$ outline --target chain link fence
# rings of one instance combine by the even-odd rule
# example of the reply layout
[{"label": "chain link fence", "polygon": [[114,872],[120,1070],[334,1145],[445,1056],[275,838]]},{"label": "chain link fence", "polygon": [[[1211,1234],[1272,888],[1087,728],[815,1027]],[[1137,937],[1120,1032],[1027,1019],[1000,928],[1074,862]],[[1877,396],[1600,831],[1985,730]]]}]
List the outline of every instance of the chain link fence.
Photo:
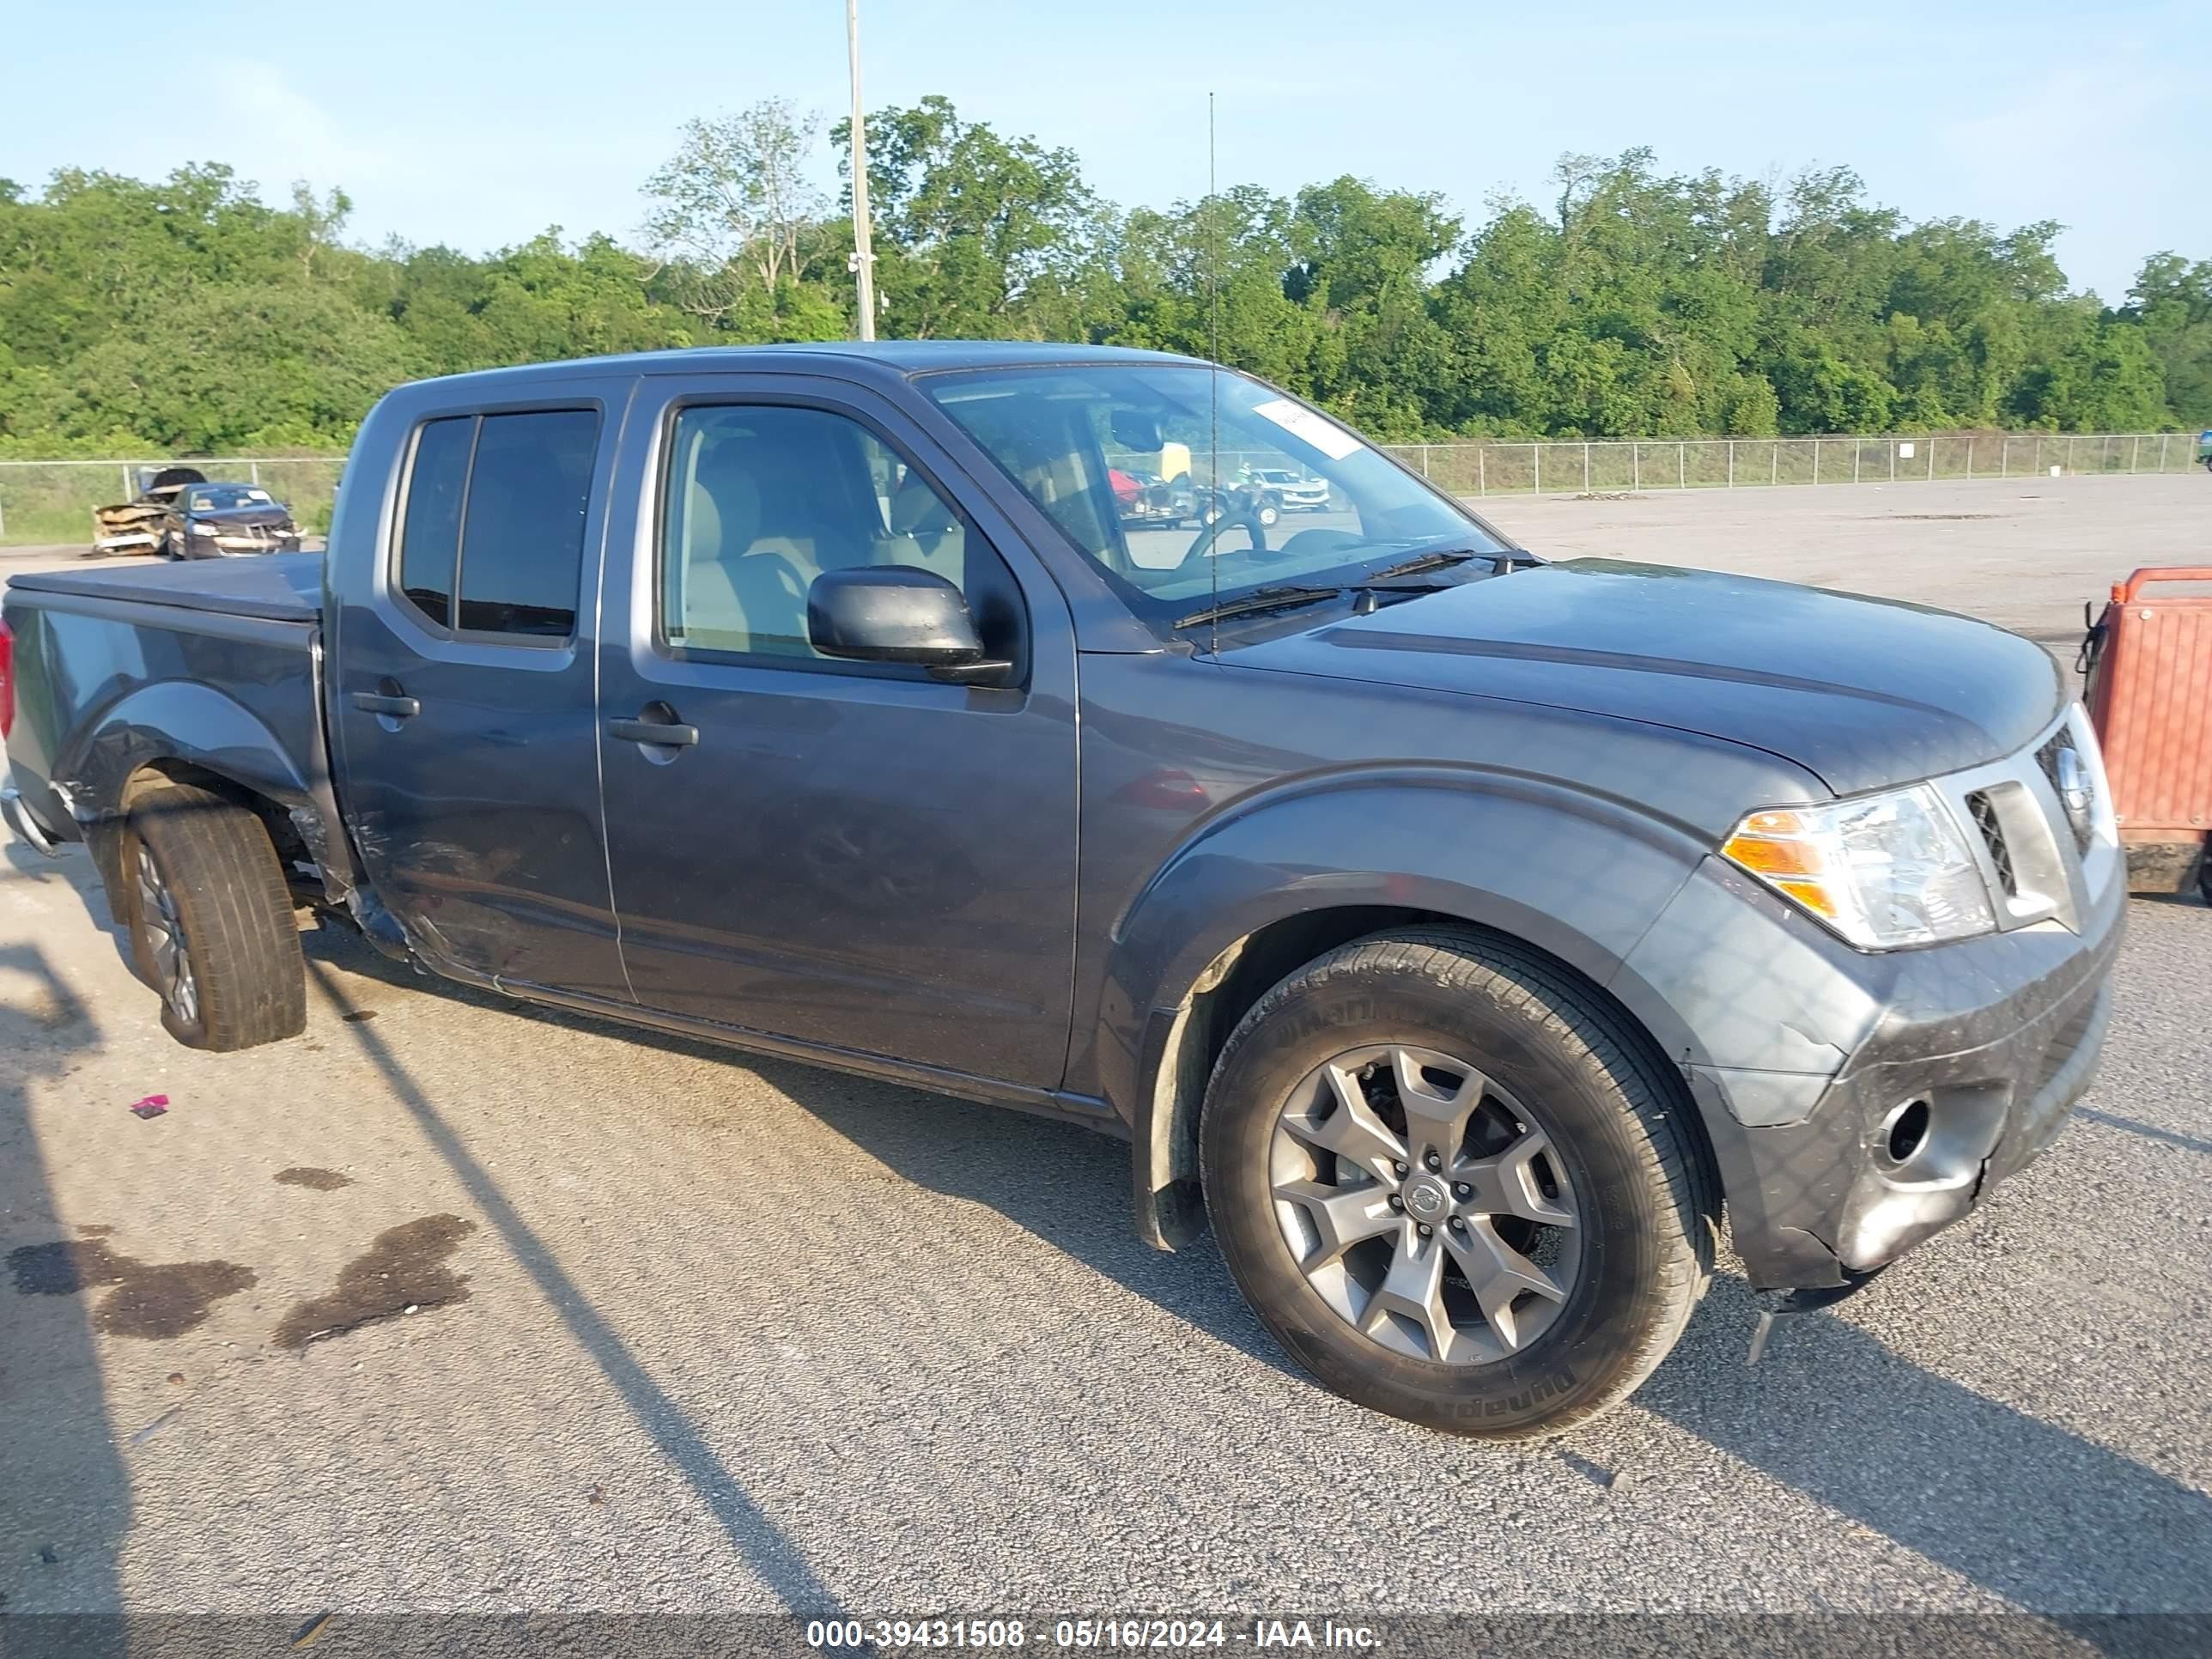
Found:
[{"label": "chain link fence", "polygon": [[[2051,476],[2182,472],[2199,465],[2195,434],[2095,434],[1976,433],[1938,435],[1442,443],[1383,447],[1411,468],[1461,495],[1569,495],[1781,485],[2021,478]],[[0,461],[0,544],[82,544],[89,540],[92,510],[135,497],[139,468],[173,463],[119,459],[101,460]],[[215,480],[257,483],[290,507],[303,528],[314,534],[326,529],[343,456],[194,459],[187,463]],[[1220,459],[1225,475],[1236,458],[1224,452]],[[1265,465],[1271,457],[1243,458]]]},{"label": "chain link fence", "polygon": [[1869,436],[1455,443],[1387,446],[1389,452],[1442,487],[1461,495],[1603,494],[1695,489],[1862,483],[1899,483],[2186,471],[2199,464],[2195,434],[1973,434]]}]

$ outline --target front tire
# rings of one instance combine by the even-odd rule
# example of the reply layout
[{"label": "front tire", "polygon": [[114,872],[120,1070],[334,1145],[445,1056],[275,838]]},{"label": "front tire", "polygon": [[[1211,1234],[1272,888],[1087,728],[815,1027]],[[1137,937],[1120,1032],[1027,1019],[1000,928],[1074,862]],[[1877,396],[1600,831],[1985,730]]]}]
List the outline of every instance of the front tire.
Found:
[{"label": "front tire", "polygon": [[209,790],[179,783],[143,797],[131,811],[121,845],[122,871],[134,960],[141,977],[161,994],[163,1026],[185,1046],[215,1051],[241,1049],[298,1035],[305,1027],[305,966],[285,878],[267,830],[253,812]]},{"label": "front tire", "polygon": [[1224,1257],[1245,1296],[1285,1348],[1324,1384],[1355,1402],[1439,1430],[1499,1440],[1552,1434],[1613,1407],[1638,1386],[1672,1348],[1711,1278],[1718,1208],[1711,1176],[1660,1060],[1618,1012],[1556,965],[1508,939],[1442,928],[1380,935],[1346,945],[1299,970],[1261,997],[1228,1040],[1209,1085],[1201,1127],[1201,1180]]}]

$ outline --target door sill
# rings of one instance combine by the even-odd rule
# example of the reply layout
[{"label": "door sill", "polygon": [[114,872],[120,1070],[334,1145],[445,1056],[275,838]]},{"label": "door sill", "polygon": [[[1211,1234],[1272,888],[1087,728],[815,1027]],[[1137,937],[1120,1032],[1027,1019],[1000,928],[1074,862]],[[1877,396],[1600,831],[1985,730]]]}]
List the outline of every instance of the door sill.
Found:
[{"label": "door sill", "polygon": [[732,1049],[776,1057],[1081,1125],[1124,1139],[1128,1127],[1107,1103],[1095,1097],[1012,1083],[860,1051],[814,1043],[721,1023],[441,964],[438,971],[458,981],[519,1000],[570,1010],[623,1024],[711,1042]]}]

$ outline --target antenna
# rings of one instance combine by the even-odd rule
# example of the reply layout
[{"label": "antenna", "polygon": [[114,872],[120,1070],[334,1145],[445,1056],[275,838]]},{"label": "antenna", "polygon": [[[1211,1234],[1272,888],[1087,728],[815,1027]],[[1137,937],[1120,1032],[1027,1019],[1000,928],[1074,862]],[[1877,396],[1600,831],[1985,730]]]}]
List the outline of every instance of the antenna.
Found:
[{"label": "antenna", "polygon": [[[1216,514],[1211,526],[1215,539],[1206,547],[1210,579],[1209,608],[1218,611],[1219,539],[1227,511],[1220,491],[1218,393],[1220,349],[1219,236],[1215,127],[1215,93],[1208,91],[1208,187],[1204,228],[1210,295],[1208,499]],[[1209,623],[1209,655],[1218,657],[1218,617]]]}]

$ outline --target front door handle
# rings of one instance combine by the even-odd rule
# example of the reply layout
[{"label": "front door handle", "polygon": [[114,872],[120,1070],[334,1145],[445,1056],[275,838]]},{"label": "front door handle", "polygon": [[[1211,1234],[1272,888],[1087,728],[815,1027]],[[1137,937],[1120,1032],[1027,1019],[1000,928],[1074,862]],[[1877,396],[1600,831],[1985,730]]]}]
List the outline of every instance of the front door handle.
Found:
[{"label": "front door handle", "polygon": [[672,720],[626,719],[617,718],[607,721],[607,730],[610,735],[618,739],[649,745],[686,747],[696,745],[700,739],[697,727]]},{"label": "front door handle", "polygon": [[420,702],[411,696],[368,692],[352,693],[351,702],[356,708],[364,712],[400,719],[410,718],[421,714]]}]

